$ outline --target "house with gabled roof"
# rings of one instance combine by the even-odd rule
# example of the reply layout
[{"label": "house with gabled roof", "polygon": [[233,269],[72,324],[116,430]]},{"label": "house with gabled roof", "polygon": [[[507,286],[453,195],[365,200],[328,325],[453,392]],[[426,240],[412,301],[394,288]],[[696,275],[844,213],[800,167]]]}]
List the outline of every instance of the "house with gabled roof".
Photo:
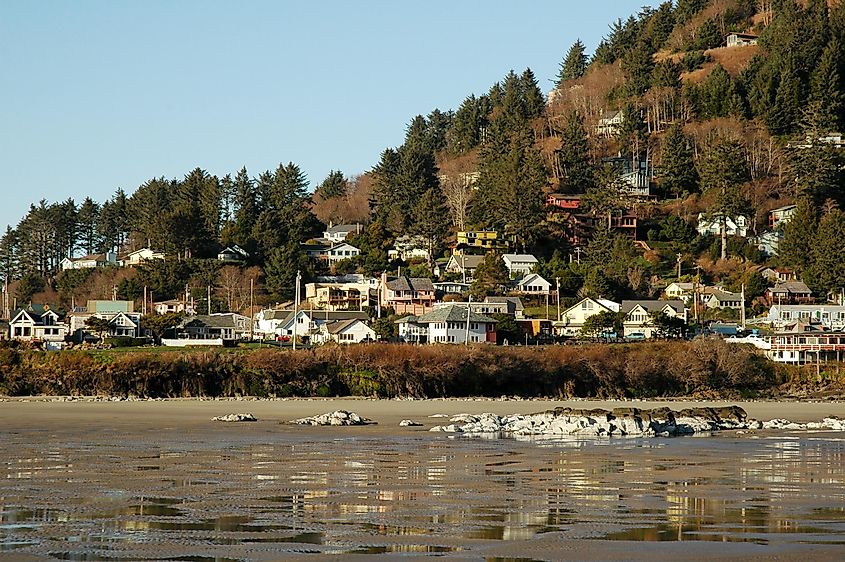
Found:
[{"label": "house with gabled roof", "polygon": [[529,274],[538,263],[538,261],[536,257],[530,254],[502,254],[502,259],[511,277],[520,277]]},{"label": "house with gabled roof", "polygon": [[518,292],[528,295],[549,295],[551,292],[551,283],[538,274],[534,273],[531,273],[526,275],[516,283],[516,288]]},{"label": "house with gabled roof", "polygon": [[112,252],[105,252],[107,253],[91,254],[80,257],[73,258],[67,257],[60,262],[60,266],[63,271],[74,269],[91,269],[101,267],[108,265],[118,265],[116,254]]},{"label": "house with gabled roof", "polygon": [[618,313],[620,309],[620,304],[606,299],[595,299],[587,296],[574,305],[566,309],[561,315],[561,320],[553,323],[554,330],[558,335],[567,336],[579,336],[586,320],[593,315],[605,312],[609,312]]},{"label": "house with gabled roof", "polygon": [[166,346],[178,347],[195,346],[234,346],[238,339],[238,329],[234,316],[227,314],[219,315],[198,315],[184,318],[173,330],[174,336],[170,338],[162,338],[162,344]]},{"label": "house with gabled roof", "polygon": [[355,224],[350,224],[330,225],[323,233],[323,238],[334,244],[344,241],[350,234],[360,234],[363,227],[359,222]]},{"label": "house with gabled roof", "polygon": [[132,267],[140,265],[145,261],[160,260],[165,259],[165,253],[156,251],[146,247],[129,253],[122,257],[121,264],[125,267]]},{"label": "house with gabled roof", "polygon": [[768,288],[765,294],[766,299],[769,305],[776,304],[803,304],[812,303],[814,300],[812,292],[804,282],[799,280],[789,280],[776,283],[774,287]]},{"label": "house with gabled roof", "polygon": [[465,275],[466,280],[472,280],[476,270],[483,260],[485,256],[460,253],[462,254],[453,254],[449,259],[444,269],[445,273],[450,273]]},{"label": "house with gabled roof", "polygon": [[247,261],[250,256],[248,252],[235,244],[236,245],[228,246],[219,252],[217,256],[218,260],[223,262],[240,263]]},{"label": "house with gabled roof", "polygon": [[63,321],[63,316],[46,304],[31,304],[14,312],[9,323],[10,339],[22,341],[63,342],[67,335],[68,327]]},{"label": "house with gabled roof", "polygon": [[623,332],[626,337],[632,334],[641,334],[649,340],[657,335],[657,328],[652,321],[652,316],[661,313],[672,318],[681,318],[686,324],[687,316],[684,302],[679,300],[672,301],[652,300],[623,300],[619,310],[624,314],[623,325]]},{"label": "house with gabled roof", "polygon": [[479,343],[496,344],[496,320],[485,315],[471,311],[467,304],[454,304],[441,307],[421,316],[407,316],[396,321],[399,328],[400,339],[407,342],[436,344],[441,343],[463,344],[468,343]]},{"label": "house with gabled roof", "polygon": [[386,274],[383,274],[380,289],[379,303],[381,307],[391,307],[398,314],[423,314],[431,310],[436,299],[436,290],[431,280],[427,278],[411,278],[404,276],[393,279],[388,279]]},{"label": "house with gabled roof", "polygon": [[[101,335],[108,337],[129,337],[136,338],[141,336],[141,314],[134,311],[134,303],[130,301],[116,300],[112,301],[106,300],[89,300],[85,307],[78,307],[68,314],[69,333],[75,341],[82,342],[86,334]],[[96,333],[88,327],[87,321],[93,317],[108,321],[109,327],[105,334]]]},{"label": "house with gabled roof", "polygon": [[324,323],[318,325],[315,332],[311,333],[311,342],[317,344],[323,344],[329,342],[335,342],[339,344],[352,344],[376,341],[377,337],[376,334],[367,321],[360,318],[351,318],[344,320],[334,320]]}]

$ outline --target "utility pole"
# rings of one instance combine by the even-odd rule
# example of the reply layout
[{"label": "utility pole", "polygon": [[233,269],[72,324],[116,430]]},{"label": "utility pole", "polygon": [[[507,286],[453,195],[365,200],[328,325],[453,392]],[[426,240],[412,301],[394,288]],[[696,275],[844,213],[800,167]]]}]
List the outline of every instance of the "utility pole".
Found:
[{"label": "utility pole", "polygon": [[467,307],[467,317],[465,335],[465,345],[469,344],[470,320],[471,311],[472,295],[469,295]]},{"label": "utility pole", "polygon": [[560,277],[555,277],[556,285],[556,291],[557,313],[557,319],[559,323],[561,320],[560,297]]},{"label": "utility pole", "polygon": [[694,309],[696,324],[700,323],[699,322],[699,305],[698,288],[700,273],[701,265],[695,265],[696,275],[694,281],[694,288],[693,292],[694,304]]},{"label": "utility pole", "polygon": [[211,287],[209,284],[207,287],[207,301],[208,315],[212,315],[212,306],[211,291]]},{"label": "utility pole", "polygon": [[745,298],[745,284],[743,283],[741,287],[741,326],[744,331],[746,327],[746,321]]},{"label": "utility pole", "polygon": [[679,281],[681,277],[681,270],[682,256],[681,252],[676,254],[677,260],[677,277]]},{"label": "utility pole", "polygon": [[301,274],[300,270],[297,270],[295,285],[294,312],[293,323],[294,323],[293,328],[292,349],[295,350],[296,348],[297,333],[297,329],[299,306],[299,292],[300,288]]},{"label": "utility pole", "polygon": [[254,325],[255,323],[253,306],[254,308],[254,279],[250,278],[250,309],[249,307],[250,314],[250,341],[254,341]]},{"label": "utility pole", "polygon": [[580,258],[581,250],[580,246],[575,248],[576,254],[576,261],[580,266]]}]

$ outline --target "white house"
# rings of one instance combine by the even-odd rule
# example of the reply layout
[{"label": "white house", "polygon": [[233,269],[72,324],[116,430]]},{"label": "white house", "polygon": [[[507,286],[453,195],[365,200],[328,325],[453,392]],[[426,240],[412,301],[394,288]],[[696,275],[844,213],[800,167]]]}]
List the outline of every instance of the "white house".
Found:
[{"label": "white house", "polygon": [[406,261],[417,259],[428,261],[431,257],[425,237],[417,235],[416,236],[404,235],[397,238],[394,243],[394,247],[388,250],[388,259],[400,259]]},{"label": "white house", "polygon": [[68,327],[62,320],[61,316],[48,305],[36,305],[30,304],[26,308],[15,310],[9,323],[10,333],[10,338],[15,340],[28,341],[63,342],[67,334]]},{"label": "white house", "polygon": [[[716,215],[708,217],[705,213],[700,213],[698,217],[698,222],[697,231],[702,236],[721,236],[721,215]],[[727,217],[725,225],[727,236],[733,236],[746,237],[748,230],[748,222],[745,216],[740,215],[735,217]]]},{"label": "white house", "polygon": [[236,244],[225,248],[218,253],[217,258],[219,261],[228,262],[235,262],[237,263],[246,261],[249,257],[249,253]]},{"label": "white house", "polygon": [[137,266],[146,261],[165,259],[164,253],[155,251],[149,248],[143,248],[129,253],[124,256],[122,260],[122,265],[130,267]]},{"label": "white house", "polygon": [[[673,282],[668,285],[664,291],[667,298],[671,300],[681,300],[686,304],[689,302],[693,295],[695,288],[695,284],[691,282]],[[701,288],[700,283],[698,288]]]},{"label": "white house", "polygon": [[294,311],[287,309],[264,309],[256,314],[254,320],[254,329],[256,337],[264,339],[270,338],[274,338],[282,334],[282,326]]},{"label": "white house", "polygon": [[319,324],[315,333],[311,334],[311,341],[316,344],[322,344],[331,341],[341,344],[351,344],[372,341],[376,341],[376,332],[369,326],[367,322],[359,318],[350,318],[352,319],[331,321],[327,323]]},{"label": "white house", "polygon": [[845,306],[838,305],[816,304],[786,305],[773,304],[765,320],[778,327],[782,327],[787,324],[798,322],[810,323],[814,322],[832,330],[845,330]]},{"label": "white house", "polygon": [[726,39],[726,47],[737,47],[748,46],[757,44],[758,36],[754,34],[746,33],[730,33]]},{"label": "white house", "polygon": [[769,211],[769,224],[770,228],[774,229],[784,225],[791,221],[797,209],[797,205],[792,204],[780,207]]},{"label": "white house", "polygon": [[357,248],[345,242],[341,242],[330,247],[325,254],[325,258],[331,266],[340,261],[353,258],[360,255],[360,249]]},{"label": "white house", "polygon": [[622,301],[621,310],[625,315],[623,322],[623,330],[625,337],[637,333],[643,334],[645,338],[650,339],[657,335],[657,329],[652,322],[652,314],[661,313],[674,318],[682,318],[685,323],[687,319],[685,306],[682,301],[637,300]]},{"label": "white house", "polygon": [[779,246],[784,236],[783,231],[779,229],[765,232],[762,233],[752,239],[751,242],[756,245],[762,254],[766,256],[777,256],[779,251]]},{"label": "white house", "polygon": [[161,301],[153,303],[153,309],[157,314],[182,313],[189,316],[196,314],[193,302],[188,302],[181,300],[174,299],[172,300]]},{"label": "white house", "polygon": [[739,310],[743,307],[742,296],[740,293],[735,293],[720,289],[714,288],[707,288],[702,297],[702,301],[707,308],[714,309],[728,308],[729,309]]},{"label": "white house", "polygon": [[624,113],[620,110],[603,111],[596,127],[596,132],[601,135],[610,137],[616,134],[621,126],[624,122]]},{"label": "white house", "polygon": [[511,277],[522,276],[529,274],[534,266],[536,266],[538,262],[537,258],[529,254],[503,254],[502,259],[511,276]]},{"label": "white house", "polygon": [[360,320],[365,323],[369,321],[369,317],[366,312],[358,311],[333,311],[299,310],[295,316],[293,311],[287,311],[287,316],[277,324],[274,335],[278,337],[293,337],[295,332],[296,338],[311,338],[316,337],[319,342],[322,326],[338,322],[350,320]]},{"label": "white house", "polygon": [[61,270],[80,269],[91,269],[108,265],[117,265],[117,258],[115,253],[111,252],[88,255],[76,258],[64,258],[60,263]]},{"label": "white house", "polygon": [[587,297],[577,303],[564,311],[561,315],[561,321],[553,323],[554,329],[558,335],[569,336],[575,336],[579,335],[587,318],[596,314],[604,312],[619,312],[620,308],[620,304],[615,302],[603,299],[595,299]]},{"label": "white house", "polygon": [[340,225],[329,226],[328,229],[323,232],[323,238],[324,238],[334,244],[344,241],[350,234],[360,234],[362,228],[361,224],[344,224]]},{"label": "white house", "polygon": [[524,276],[517,284],[517,290],[523,294],[542,295],[549,295],[551,291],[551,284],[541,276],[535,273],[531,273]]},{"label": "white house", "polygon": [[410,316],[402,318],[396,321],[399,327],[400,340],[418,343],[451,343],[455,344],[474,343],[496,344],[496,320],[470,310],[467,305],[451,305],[439,308],[421,316]]}]

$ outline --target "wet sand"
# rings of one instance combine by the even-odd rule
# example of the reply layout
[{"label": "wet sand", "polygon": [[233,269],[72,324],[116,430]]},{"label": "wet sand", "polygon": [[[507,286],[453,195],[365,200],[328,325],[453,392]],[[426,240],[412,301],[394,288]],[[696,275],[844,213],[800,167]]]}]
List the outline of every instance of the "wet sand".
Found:
[{"label": "wet sand", "polygon": [[[0,401],[0,459],[0,560],[178,560],[194,562],[241,560],[415,560],[436,556],[454,560],[760,559],[841,559],[845,546],[845,433],[768,432],[683,438],[556,440],[471,439],[430,433],[427,428],[445,421],[431,415],[465,413],[531,413],[555,407],[684,407],[730,403],[555,401],[384,401],[350,400],[88,402]],[[845,416],[843,403],[752,403],[739,403],[752,417],[815,421],[829,415]],[[345,408],[379,423],[360,427],[299,427],[278,422]],[[237,412],[253,412],[259,422],[229,424],[210,421],[213,416]],[[423,428],[399,428],[398,421],[408,418],[423,422]]]}]

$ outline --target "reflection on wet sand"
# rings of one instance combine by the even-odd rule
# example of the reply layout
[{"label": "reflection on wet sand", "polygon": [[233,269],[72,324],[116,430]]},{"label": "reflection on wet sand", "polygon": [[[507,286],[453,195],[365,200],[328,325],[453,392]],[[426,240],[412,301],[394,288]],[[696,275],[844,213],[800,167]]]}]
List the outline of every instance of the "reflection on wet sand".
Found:
[{"label": "reflection on wet sand", "polygon": [[490,553],[507,541],[524,541],[528,548],[543,537],[558,535],[563,539],[653,542],[708,541],[761,545],[796,544],[837,545],[845,534],[844,442],[839,434],[747,438],[520,441],[455,438],[424,434],[377,438],[336,438],[338,430],[284,433],[248,439],[231,430],[222,451],[213,439],[182,449],[178,435],[164,435],[153,443],[106,435],[99,445],[75,441],[71,435],[56,436],[48,443],[32,443],[25,434],[12,435],[1,445],[4,460],[0,480],[0,549],[68,560],[166,559],[171,560],[278,560],[280,556],[306,553],[379,555],[414,553],[495,559]]}]

